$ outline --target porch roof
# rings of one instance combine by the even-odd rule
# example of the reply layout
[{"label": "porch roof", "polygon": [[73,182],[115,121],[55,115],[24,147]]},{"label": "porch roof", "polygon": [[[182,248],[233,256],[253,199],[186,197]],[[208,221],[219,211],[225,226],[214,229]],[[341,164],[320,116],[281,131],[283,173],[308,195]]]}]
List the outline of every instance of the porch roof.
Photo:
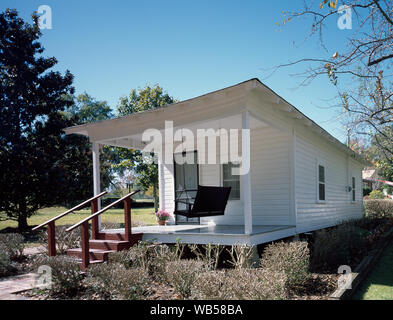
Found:
[{"label": "porch roof", "polygon": [[209,120],[241,113],[246,110],[246,102],[247,94],[252,90],[258,90],[266,96],[268,101],[273,102],[277,105],[277,109],[286,113],[288,117],[295,118],[316,133],[328,141],[336,147],[340,149],[362,164],[370,165],[365,159],[342,143],[284,99],[256,78],[241,82],[241,83],[186,100],[168,105],[159,109],[149,110],[117,118],[99,121],[94,123],[84,124],[66,128],[64,130],[66,134],[76,134],[88,136],[90,140],[95,142],[104,143],[111,141],[111,145],[115,146],[142,149],[146,145],[138,139],[133,139],[132,136],[138,135],[146,129],[151,128],[162,130],[166,119],[170,119],[174,121],[175,126],[180,126],[194,122]]}]

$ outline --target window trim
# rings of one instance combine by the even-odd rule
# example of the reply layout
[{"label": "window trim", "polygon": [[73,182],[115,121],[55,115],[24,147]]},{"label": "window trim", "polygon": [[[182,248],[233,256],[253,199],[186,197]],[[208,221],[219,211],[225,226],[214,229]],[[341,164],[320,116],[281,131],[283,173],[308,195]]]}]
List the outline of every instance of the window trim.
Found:
[{"label": "window trim", "polygon": [[[229,197],[228,202],[242,201],[243,196],[242,193],[242,176],[239,175],[239,198],[235,199],[230,199]],[[227,163],[221,163],[220,166],[220,180],[221,186],[224,186],[224,165],[232,163],[233,162],[229,162]]]},{"label": "window trim", "polygon": [[[326,163],[325,161],[321,159],[317,159],[316,172],[316,202],[321,204],[325,204],[327,200],[326,201],[327,197],[327,170]],[[319,186],[321,183],[324,184],[325,188],[325,199],[323,200],[320,199],[319,190]],[[320,182],[319,179],[319,166],[322,166],[324,169],[324,182]]]},{"label": "window trim", "polygon": [[[351,184],[350,183],[351,187],[351,191],[350,195],[351,203],[355,203],[357,202],[356,191],[357,190],[356,185],[356,178],[352,173],[351,175],[351,182],[350,180]],[[355,195],[355,200],[354,198]],[[355,184],[355,188],[354,186]]]}]

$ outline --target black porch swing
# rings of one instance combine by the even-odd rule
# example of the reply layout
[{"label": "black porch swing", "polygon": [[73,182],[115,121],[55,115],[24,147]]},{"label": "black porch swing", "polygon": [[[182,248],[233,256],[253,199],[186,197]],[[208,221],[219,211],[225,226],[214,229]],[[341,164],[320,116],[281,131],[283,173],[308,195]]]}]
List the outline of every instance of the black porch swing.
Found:
[{"label": "black porch swing", "polygon": [[[224,215],[225,209],[230,195],[231,187],[209,186],[204,186],[198,185],[197,190],[193,189],[182,189],[175,200],[175,209],[174,214],[181,215],[189,218],[193,218]],[[186,186],[185,175],[185,166],[183,166],[183,185]],[[195,200],[194,201],[188,192],[196,192]],[[182,209],[178,209],[178,204],[183,204],[186,208]],[[185,198],[181,199],[181,195],[185,195]],[[185,152],[183,152],[184,157]]]}]

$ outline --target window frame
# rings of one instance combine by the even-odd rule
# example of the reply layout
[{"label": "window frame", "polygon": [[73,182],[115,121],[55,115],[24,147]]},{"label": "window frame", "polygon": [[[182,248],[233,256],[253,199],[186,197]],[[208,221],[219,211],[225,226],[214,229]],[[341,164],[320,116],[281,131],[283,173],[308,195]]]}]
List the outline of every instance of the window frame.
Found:
[{"label": "window frame", "polygon": [[[316,174],[316,197],[317,203],[323,204],[326,203],[327,195],[327,169],[325,160],[317,159]],[[324,168],[324,181],[322,182],[320,181],[319,172],[319,168],[320,166]],[[324,200],[321,200],[320,197],[320,193],[319,188],[320,184],[323,184],[324,186]]]},{"label": "window frame", "polygon": [[[238,175],[239,187],[239,197],[235,199],[232,199],[229,197],[228,201],[240,201],[242,200],[242,196],[241,179],[242,179],[240,175]],[[224,166],[225,165],[233,164],[236,165],[236,163],[230,162],[226,163],[222,163],[220,166],[221,178],[221,186],[224,186]],[[233,179],[234,180],[225,180],[226,181],[237,181]]]},{"label": "window frame", "polygon": [[357,199],[356,198],[356,189],[357,191],[356,184],[356,178],[352,173],[351,178],[351,193],[350,195],[351,203],[356,203]]}]

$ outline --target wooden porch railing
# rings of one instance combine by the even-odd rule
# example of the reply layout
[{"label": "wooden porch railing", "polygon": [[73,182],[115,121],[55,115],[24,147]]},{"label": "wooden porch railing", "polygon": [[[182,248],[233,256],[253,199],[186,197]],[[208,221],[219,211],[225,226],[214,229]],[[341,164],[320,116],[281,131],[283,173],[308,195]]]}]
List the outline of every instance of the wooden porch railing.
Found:
[{"label": "wooden porch railing", "polygon": [[125,231],[125,237],[124,235],[126,241],[131,241],[131,197],[135,194],[141,190],[137,190],[128,194],[120,199],[115,201],[99,211],[82,220],[74,225],[65,230],[67,231],[71,231],[80,226],[81,226],[81,238],[82,260],[82,270],[86,269],[90,262],[89,247],[89,227],[88,222],[92,219],[97,219],[99,215],[100,215],[109,209],[124,200],[124,209]]},{"label": "wooden porch railing", "polygon": [[[92,215],[98,211],[98,199],[108,193],[105,191],[89,199],[78,205],[55,217],[37,226],[32,229],[34,231],[39,229],[47,225],[48,225],[48,256],[56,256],[56,250],[55,229],[55,221],[75,211],[82,209],[90,203],[91,207],[91,211]],[[98,235],[98,218],[95,218],[92,224],[93,236],[95,239]]]}]

